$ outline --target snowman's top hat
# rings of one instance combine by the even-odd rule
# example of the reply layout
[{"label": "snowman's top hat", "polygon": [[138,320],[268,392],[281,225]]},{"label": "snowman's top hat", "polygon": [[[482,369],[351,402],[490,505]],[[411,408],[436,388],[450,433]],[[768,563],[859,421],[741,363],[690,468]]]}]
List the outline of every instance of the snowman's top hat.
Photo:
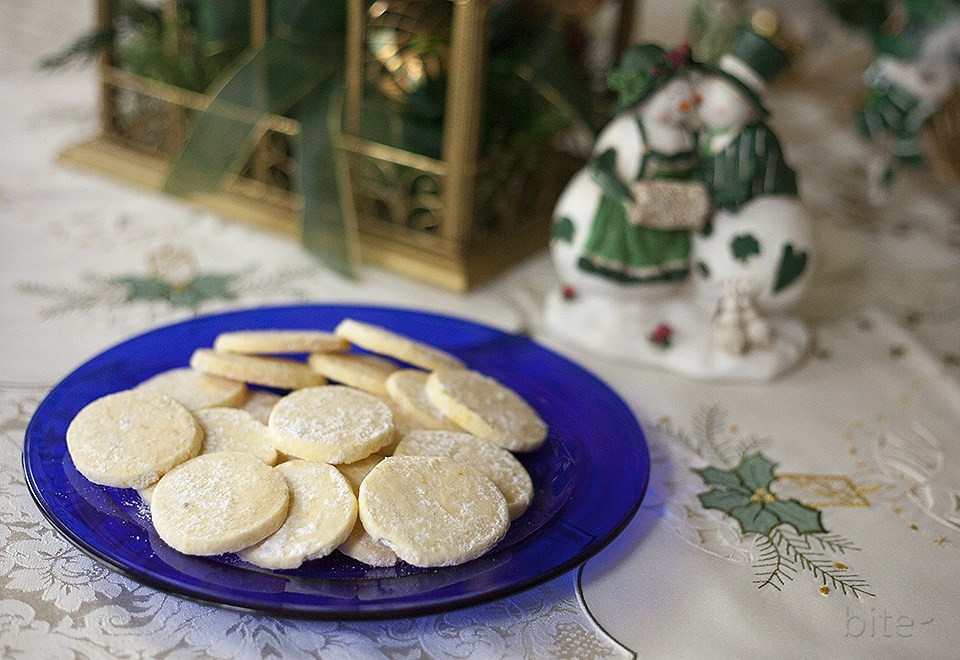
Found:
[{"label": "snowman's top hat", "polygon": [[608,73],[607,78],[608,86],[619,95],[613,111],[620,112],[644,101],[671,79],[691,64],[690,47],[683,43],[674,50],[667,51],[661,46],[651,43],[635,44],[625,51],[617,67]]},{"label": "snowman's top hat", "polygon": [[786,52],[767,38],[748,28],[744,28],[739,33],[731,48],[721,56],[716,65],[704,66],[707,70],[726,79],[739,89],[762,115],[769,114],[763,103],[763,97],[770,82],[789,65],[789,59]]}]

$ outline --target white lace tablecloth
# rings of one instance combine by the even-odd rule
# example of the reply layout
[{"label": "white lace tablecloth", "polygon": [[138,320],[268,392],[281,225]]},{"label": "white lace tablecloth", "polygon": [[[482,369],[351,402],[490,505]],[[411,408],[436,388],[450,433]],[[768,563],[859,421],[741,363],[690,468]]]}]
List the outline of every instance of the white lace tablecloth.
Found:
[{"label": "white lace tablecloth", "polygon": [[[960,270],[957,211],[944,187],[911,173],[883,214],[864,208],[850,191],[862,182],[862,144],[815,100],[787,90],[776,100],[775,115],[802,177],[804,196],[817,213],[824,254],[819,278],[803,310],[815,326],[816,344],[810,359],[773,385],[708,384],[600,359],[554,342],[539,330],[539,304],[556,282],[546,254],[527,261],[486,287],[460,297],[368,267],[356,283],[329,273],[294,243],[92,175],[56,165],[58,150],[95,132],[95,82],[90,69],[41,74],[33,68],[40,38],[58,21],[25,5],[4,9],[0,66],[0,470],[0,655],[13,658],[156,657],[640,657],[956,657],[960,642],[960,314],[956,301]],[[152,327],[223,309],[292,301],[373,303],[429,309],[526,332],[592,370],[618,391],[635,412],[650,441],[653,463],[650,492],[634,521],[611,545],[579,569],[512,597],[441,615],[376,622],[303,621],[239,613],[193,603],[131,581],[90,560],[57,534],[38,512],[25,486],[21,458],[25,427],[43,395],[76,365],[120,340]],[[122,278],[150,275],[162,278],[184,273],[221,275],[222,289],[194,298],[129,299]],[[775,516],[766,533],[744,531],[762,516]],[[87,6],[69,5],[78,23],[87,20]],[[748,487],[750,497],[736,497],[735,487]],[[803,506],[777,508],[791,498]]]}]

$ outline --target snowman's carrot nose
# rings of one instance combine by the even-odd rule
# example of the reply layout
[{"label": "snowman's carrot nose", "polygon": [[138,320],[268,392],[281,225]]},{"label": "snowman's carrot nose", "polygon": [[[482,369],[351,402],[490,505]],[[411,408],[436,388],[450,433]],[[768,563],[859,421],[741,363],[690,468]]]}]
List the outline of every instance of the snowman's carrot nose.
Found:
[{"label": "snowman's carrot nose", "polygon": [[685,112],[689,112],[692,108],[691,104],[689,102],[685,101],[681,101],[677,106],[680,111]]}]

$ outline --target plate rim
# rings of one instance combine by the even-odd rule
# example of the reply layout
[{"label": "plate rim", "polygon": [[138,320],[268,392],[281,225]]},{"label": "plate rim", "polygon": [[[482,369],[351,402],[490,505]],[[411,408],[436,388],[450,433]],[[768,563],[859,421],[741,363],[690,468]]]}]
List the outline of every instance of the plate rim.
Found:
[{"label": "plate rim", "polygon": [[[616,390],[586,367],[557,351],[544,346],[533,337],[511,332],[475,320],[447,313],[396,306],[336,302],[269,305],[228,309],[195,316],[151,328],[118,341],[85,359],[57,382],[45,395],[32,415],[25,431],[21,464],[30,496],[46,520],[74,547],[99,564],[137,583],[189,601],[245,614],[268,615],[304,620],[383,620],[436,614],[479,605],[523,592],[554,579],[583,564],[610,544],[632,521],[646,496],[650,480],[651,460],[646,435],[636,415]],[[636,496],[615,525],[585,544],[584,548],[565,560],[520,579],[480,592],[445,597],[430,603],[396,604],[370,609],[355,609],[342,607],[283,603],[248,605],[207,597],[154,576],[150,570],[124,563],[89,542],[59,517],[44,497],[29,460],[33,432],[41,413],[63,384],[100,357],[123,346],[175,327],[230,316],[254,313],[290,312],[311,309],[335,310],[340,309],[361,310],[376,313],[400,313],[471,325],[489,332],[528,342],[582,372],[601,385],[617,404],[623,407],[634,424],[637,455],[643,470],[636,492]]]}]

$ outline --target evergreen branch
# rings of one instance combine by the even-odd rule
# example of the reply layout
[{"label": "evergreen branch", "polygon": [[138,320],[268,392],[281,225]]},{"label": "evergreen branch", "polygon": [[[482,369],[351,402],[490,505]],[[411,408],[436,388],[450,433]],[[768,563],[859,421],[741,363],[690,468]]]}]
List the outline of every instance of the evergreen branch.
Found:
[{"label": "evergreen branch", "polygon": [[37,315],[43,319],[50,319],[62,316],[77,311],[87,311],[101,305],[108,305],[117,301],[117,296],[115,290],[85,290],[63,286],[52,286],[27,282],[22,282],[17,284],[17,289],[24,293],[55,299],[53,303],[40,309]]},{"label": "evergreen branch", "polygon": [[264,276],[255,277],[256,266],[250,266],[236,273],[235,286],[233,287],[236,292],[249,293],[273,292],[289,283],[315,275],[319,270],[315,267],[304,267],[285,269],[275,274]]},{"label": "evergreen branch", "polygon": [[688,449],[697,455],[702,457],[700,448],[690,435],[684,431],[679,431],[674,434],[674,439],[684,445]]},{"label": "evergreen branch", "polygon": [[[818,534],[811,534],[806,536],[806,538],[811,538],[819,544],[821,550],[825,550],[842,555],[849,551],[858,551],[861,549],[851,541],[839,535],[835,534],[822,535]],[[807,543],[809,546],[810,542],[808,539]]]},{"label": "evergreen branch", "polygon": [[793,580],[793,575],[796,571],[792,561],[781,552],[777,544],[770,535],[762,535],[760,541],[761,545],[759,560],[753,564],[755,575],[753,583],[758,585],[758,590],[770,585],[778,591],[785,585],[786,580]]},{"label": "evergreen branch", "polygon": [[765,437],[752,435],[739,441],[736,447],[736,453],[741,457],[768,448],[772,445],[772,440],[769,436]]},{"label": "evergreen branch", "polygon": [[844,594],[849,594],[859,599],[862,596],[876,596],[868,590],[869,586],[864,579],[857,575],[848,572],[846,568],[839,568],[831,559],[824,557],[822,552],[807,551],[801,546],[805,543],[809,549],[810,542],[793,536],[784,532],[778,527],[771,532],[770,539],[783,552],[784,556],[796,563],[805,570],[809,570],[823,584],[839,590]]},{"label": "evergreen branch", "polygon": [[715,404],[705,409],[701,409],[694,420],[694,431],[699,438],[701,451],[696,452],[705,458],[703,448],[708,449],[712,456],[728,468],[732,468],[737,463],[730,455],[730,448],[719,439],[725,424],[725,416],[719,405]]},{"label": "evergreen branch", "polygon": [[681,430],[674,429],[669,422],[662,422],[657,425],[657,430],[685,448],[695,454],[702,457],[699,449],[688,433]]}]

